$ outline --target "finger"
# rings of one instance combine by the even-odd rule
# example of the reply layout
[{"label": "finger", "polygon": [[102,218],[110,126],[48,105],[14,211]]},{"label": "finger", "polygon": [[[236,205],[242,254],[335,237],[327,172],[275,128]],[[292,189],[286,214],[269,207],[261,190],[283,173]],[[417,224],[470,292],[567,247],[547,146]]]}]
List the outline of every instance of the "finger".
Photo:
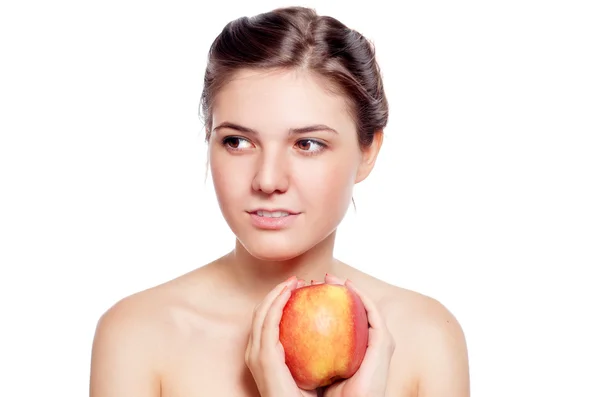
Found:
[{"label": "finger", "polygon": [[256,348],[260,348],[260,336],[265,317],[273,302],[286,286],[288,286],[293,289],[297,286],[297,279],[295,275],[287,280],[279,284],[269,292],[255,310],[252,322],[252,334],[255,339],[253,342]]},{"label": "finger", "polygon": [[363,303],[367,312],[368,321],[371,327],[378,329],[382,329],[386,327],[385,323],[382,318],[377,307],[373,301],[365,294],[356,287],[352,281],[346,279],[345,285],[354,291],[359,297]]},{"label": "finger", "polygon": [[344,285],[345,280],[343,280],[340,278],[338,278],[338,277],[328,273],[326,273],[325,278],[325,283],[331,284]]},{"label": "finger", "polygon": [[383,349],[391,356],[395,349],[395,342],[384,320],[375,304],[366,294],[361,291],[348,279],[345,284],[356,293],[362,301],[367,313],[367,318],[370,326],[369,331],[369,346],[373,341],[373,346],[378,346]]},{"label": "finger", "polygon": [[252,350],[252,335],[249,335],[248,340],[246,345],[245,354],[245,361],[247,365],[249,362],[250,354]]},{"label": "finger", "polygon": [[291,295],[292,288],[286,285],[286,288],[276,297],[266,315],[261,332],[261,348],[276,346],[279,341],[279,325],[281,321],[284,306],[285,306]]},{"label": "finger", "polygon": [[303,279],[299,279],[298,281],[297,288],[300,288],[305,286],[306,285],[306,281]]}]

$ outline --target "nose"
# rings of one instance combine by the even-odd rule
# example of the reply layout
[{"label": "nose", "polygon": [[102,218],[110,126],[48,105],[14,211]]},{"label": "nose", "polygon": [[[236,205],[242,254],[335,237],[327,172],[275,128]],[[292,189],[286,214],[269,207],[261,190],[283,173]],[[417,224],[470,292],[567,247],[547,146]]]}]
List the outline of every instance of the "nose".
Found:
[{"label": "nose", "polygon": [[288,166],[286,160],[285,155],[281,153],[275,153],[274,151],[269,153],[263,152],[257,161],[257,168],[256,173],[252,182],[252,186],[253,190],[262,192],[266,194],[271,194],[277,192],[282,193],[288,190],[289,183]]}]

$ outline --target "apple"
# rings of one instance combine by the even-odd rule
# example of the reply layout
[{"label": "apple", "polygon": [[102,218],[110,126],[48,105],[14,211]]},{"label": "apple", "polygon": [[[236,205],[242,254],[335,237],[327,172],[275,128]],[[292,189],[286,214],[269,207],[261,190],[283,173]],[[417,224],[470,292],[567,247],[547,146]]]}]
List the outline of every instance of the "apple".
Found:
[{"label": "apple", "polygon": [[338,380],[349,378],[358,370],[366,352],[369,332],[366,310],[359,296],[350,288],[344,285],[322,283],[304,286],[293,290],[289,299],[284,308],[279,327],[281,343],[284,349],[286,363],[298,387],[305,390],[313,390],[317,388],[330,385]]}]

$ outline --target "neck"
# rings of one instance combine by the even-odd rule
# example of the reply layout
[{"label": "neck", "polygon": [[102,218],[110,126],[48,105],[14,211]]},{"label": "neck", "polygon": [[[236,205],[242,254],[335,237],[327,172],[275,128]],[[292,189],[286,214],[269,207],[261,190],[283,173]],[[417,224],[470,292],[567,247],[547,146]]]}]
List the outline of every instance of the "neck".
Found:
[{"label": "neck", "polygon": [[333,256],[333,251],[335,236],[335,230],[330,236],[306,252],[293,258],[279,261],[275,260],[262,260],[251,255],[237,239],[235,249],[226,256],[226,267],[236,286],[249,296],[259,299],[263,297],[278,284],[293,276],[305,280],[306,284],[310,284],[312,280],[323,281],[326,273],[335,274],[339,263]]}]

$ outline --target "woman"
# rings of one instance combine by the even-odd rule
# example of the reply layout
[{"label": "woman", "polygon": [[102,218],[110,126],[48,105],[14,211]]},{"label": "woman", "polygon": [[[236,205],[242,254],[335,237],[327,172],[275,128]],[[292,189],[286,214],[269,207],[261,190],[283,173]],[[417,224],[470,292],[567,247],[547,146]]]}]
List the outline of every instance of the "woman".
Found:
[{"label": "woman", "polygon": [[[202,101],[210,163],[216,194],[223,216],[237,237],[234,250],[210,263],[183,276],[121,300],[103,315],[97,326],[92,355],[90,392],[92,397],[260,396],[264,397],[297,396],[381,397],[385,396],[464,397],[469,395],[468,359],[463,333],[455,318],[435,299],[387,284],[333,258],[336,229],[344,217],[352,197],[353,186],[369,176],[379,152],[388,115],[387,103],[373,48],[364,37],[332,18],[317,15],[310,9],[295,7],[275,10],[252,18],[242,18],[228,24],[210,49]],[[366,307],[370,330],[366,355],[355,375],[321,390],[302,390],[296,385],[286,364],[277,328],[291,291],[308,282],[342,283],[356,290]]]}]

